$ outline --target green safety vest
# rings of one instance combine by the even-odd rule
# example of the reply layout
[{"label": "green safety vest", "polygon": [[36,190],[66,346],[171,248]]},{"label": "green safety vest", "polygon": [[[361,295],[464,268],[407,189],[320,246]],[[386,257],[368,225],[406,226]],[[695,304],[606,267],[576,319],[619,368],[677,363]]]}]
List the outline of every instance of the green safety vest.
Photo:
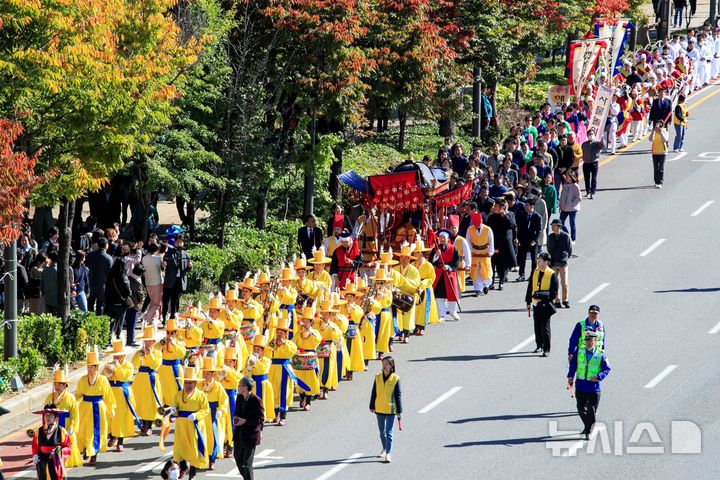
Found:
[{"label": "green safety vest", "polygon": [[[596,345],[596,349],[604,350],[604,326],[600,320],[597,320],[598,329],[594,331],[597,333]],[[584,349],[585,332],[586,332],[585,324],[586,320],[582,320],[578,322],[580,326],[581,330],[578,342],[578,350]]]},{"label": "green safety vest", "polygon": [[596,347],[593,355],[588,360],[587,355],[587,350],[584,348],[580,349],[578,353],[576,377],[577,379],[586,380],[598,375],[601,369],[601,366],[603,351]]}]

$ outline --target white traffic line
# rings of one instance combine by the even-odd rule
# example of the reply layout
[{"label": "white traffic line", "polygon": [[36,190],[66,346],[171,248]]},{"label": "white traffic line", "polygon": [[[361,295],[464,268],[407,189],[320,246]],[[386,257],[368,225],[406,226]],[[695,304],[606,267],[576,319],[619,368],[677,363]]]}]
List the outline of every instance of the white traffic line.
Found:
[{"label": "white traffic line", "polygon": [[709,201],[707,202],[701,206],[691,214],[692,217],[700,215],[704,210],[714,203],[714,201]]},{"label": "white traffic line", "polygon": [[610,285],[610,284],[606,282],[604,283],[603,283],[581,299],[580,299],[578,303],[585,303]]},{"label": "white traffic line", "polygon": [[666,161],[671,162],[679,160],[687,155],[687,152],[681,152],[680,154],[675,157]]},{"label": "white traffic line", "polygon": [[677,368],[677,365],[669,365],[653,379],[643,387],[649,389],[653,388],[656,386],[674,370]]},{"label": "white traffic line", "polygon": [[362,456],[363,456],[363,453],[355,453],[346,459],[341,461],[340,463],[322,475],[316,478],[316,480],[326,480],[342,470]]},{"label": "white traffic line", "polygon": [[508,353],[517,353],[529,344],[536,338],[533,334],[526,339],[508,351]]},{"label": "white traffic line", "polygon": [[463,388],[459,386],[455,386],[419,411],[418,413],[421,414],[427,413],[441,403],[446,400]]},{"label": "white traffic line", "polygon": [[712,329],[708,331],[708,334],[718,334],[716,333],[720,332],[720,321],[719,323],[715,325]]},{"label": "white traffic line", "polygon": [[[572,457],[576,456],[578,451],[582,448],[584,444],[587,440],[582,439],[567,447],[566,446],[567,450],[560,456],[565,457],[572,456]],[[598,435],[601,430],[606,430],[606,426],[603,424],[596,424],[592,431],[590,435],[590,442],[593,442]]]},{"label": "white traffic line", "polygon": [[166,461],[165,458],[171,456],[173,453],[172,448],[169,448],[169,451],[164,454],[156,459],[155,461],[145,464],[135,471],[135,473],[142,473],[149,472],[155,469],[163,466]]},{"label": "white traffic line", "polygon": [[665,242],[666,240],[665,238],[661,238],[654,243],[646,249],[641,253],[639,255],[640,257],[644,257],[648,255],[654,250]]},{"label": "white traffic line", "polygon": [[18,478],[33,477],[37,475],[37,471],[34,469],[30,470],[29,468],[29,470],[25,470],[18,473],[19,474],[12,475],[11,479],[12,478]]}]

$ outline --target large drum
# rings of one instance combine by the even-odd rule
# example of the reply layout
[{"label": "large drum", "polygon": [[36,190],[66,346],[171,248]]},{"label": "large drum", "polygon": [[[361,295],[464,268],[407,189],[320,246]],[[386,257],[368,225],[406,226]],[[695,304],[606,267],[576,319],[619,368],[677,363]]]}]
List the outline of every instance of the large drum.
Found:
[{"label": "large drum", "polygon": [[292,365],[295,370],[318,370],[318,365],[317,354],[314,352],[307,352],[303,353],[298,353],[292,357],[291,362]]},{"label": "large drum", "polygon": [[393,295],[392,305],[397,309],[405,313],[410,311],[413,307],[415,302],[414,296],[405,294],[398,292],[394,292]]},{"label": "large drum", "polygon": [[326,358],[330,357],[331,353],[331,350],[332,342],[324,342],[317,347],[316,351],[319,358]]},{"label": "large drum", "polygon": [[254,323],[244,324],[240,326],[240,332],[242,336],[245,341],[252,341],[257,334]]}]

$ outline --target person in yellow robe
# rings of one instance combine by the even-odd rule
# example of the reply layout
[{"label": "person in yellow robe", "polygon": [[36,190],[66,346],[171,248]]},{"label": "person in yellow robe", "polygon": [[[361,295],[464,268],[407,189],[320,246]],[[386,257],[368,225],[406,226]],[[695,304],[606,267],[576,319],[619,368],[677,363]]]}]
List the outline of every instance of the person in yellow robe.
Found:
[{"label": "person in yellow robe", "polygon": [[415,322],[416,326],[414,334],[419,336],[423,336],[427,325],[439,322],[433,287],[435,281],[436,275],[434,266],[425,258],[425,254],[433,249],[425,247],[423,240],[419,239],[415,244],[413,252],[415,259],[415,267],[418,271],[420,278],[420,282],[418,286],[419,297],[419,301],[415,308]]},{"label": "person in yellow robe", "polygon": [[396,309],[392,304],[393,290],[400,290],[405,287],[406,279],[398,270],[392,268],[399,264],[399,261],[393,259],[393,252],[391,248],[389,251],[381,251],[380,258],[376,263],[379,268],[383,268],[387,270],[389,276],[392,280],[393,285],[390,289],[390,300],[391,322],[388,343],[388,351],[393,353],[393,344],[396,336],[400,337],[401,333],[399,316],[403,313]]},{"label": "person in yellow robe", "polygon": [[229,404],[227,394],[221,383],[217,381],[218,372],[222,370],[216,363],[214,358],[207,357],[203,359],[203,366],[202,370],[203,380],[198,387],[207,397],[210,413],[204,420],[205,428],[208,433],[206,449],[207,448],[209,452],[209,470],[214,470],[216,462],[218,458],[224,458],[224,449],[226,425],[230,420],[232,415],[229,411]]},{"label": "person in yellow robe", "polygon": [[83,460],[78,448],[76,431],[77,433],[79,426],[79,405],[77,399],[68,391],[67,366],[66,369],[56,368],[53,372],[53,390],[45,399],[44,404],[54,404],[59,411],[58,416],[58,420],[59,426],[65,429],[71,438],[71,445],[70,456],[66,459],[64,464],[66,468],[69,468],[82,466]]},{"label": "person in yellow robe", "polygon": [[345,380],[352,381],[354,372],[360,372],[365,370],[365,361],[360,326],[363,321],[364,313],[360,304],[363,295],[362,291],[358,291],[356,283],[349,283],[346,288],[341,292],[348,304],[341,308],[341,313],[344,313],[348,319],[348,328],[345,335],[346,346],[348,353],[347,371],[345,376]]},{"label": "person in yellow robe", "polygon": [[341,338],[335,341],[336,351],[336,361],[337,365],[336,372],[336,378],[330,389],[333,391],[337,390],[340,382],[346,374],[349,361],[349,357],[346,344],[343,340],[349,325],[349,318],[340,310],[347,305],[347,300],[341,299],[339,292],[333,292],[331,296],[333,307],[339,310],[330,320],[340,329],[342,335]]},{"label": "person in yellow robe", "polygon": [[139,434],[146,437],[151,434],[154,421],[161,417],[157,410],[164,405],[162,398],[162,392],[158,370],[162,363],[162,352],[154,348],[156,341],[156,334],[153,325],[148,325],[143,328],[143,348],[137,351],[132,358],[132,362],[136,375],[131,387],[137,402],[136,407],[136,413],[143,423]]},{"label": "person in yellow robe", "polygon": [[277,295],[277,291],[271,293],[271,287],[276,284],[271,277],[270,273],[266,270],[259,273],[258,279],[256,284],[261,292],[254,298],[262,306],[263,312],[262,318],[257,323],[261,326],[260,330],[263,335],[271,335],[268,330],[274,328],[278,315],[278,311],[280,307],[280,302]]},{"label": "person in yellow robe", "polygon": [[256,382],[252,392],[257,395],[261,400],[265,411],[265,421],[272,421],[274,417],[274,409],[275,401],[273,388],[268,376],[271,366],[271,361],[265,338],[261,335],[254,338],[253,347],[253,360],[248,362],[246,376],[250,376]]},{"label": "person in yellow robe", "polygon": [[300,323],[298,329],[298,334],[294,337],[294,341],[298,347],[298,351],[293,358],[295,374],[298,381],[297,388],[300,398],[300,408],[306,411],[310,409],[310,406],[313,396],[319,394],[319,370],[317,362],[317,354],[316,349],[321,342],[322,338],[319,332],[312,327],[315,319],[315,310],[311,307],[304,307],[302,314],[298,318]]},{"label": "person in yellow robe", "polygon": [[263,315],[263,307],[253,296],[261,291],[255,285],[255,280],[251,277],[246,277],[243,282],[237,284],[241,292],[240,306],[243,315],[240,332],[246,345],[247,353],[251,352],[253,338],[262,331],[262,327],[259,322]]},{"label": "person in yellow robe", "polygon": [[410,244],[403,244],[399,253],[397,254],[400,260],[399,264],[393,269],[401,274],[404,280],[398,288],[401,293],[412,296],[413,307],[407,312],[396,310],[400,332],[400,343],[409,343],[409,338],[410,332],[415,330],[416,307],[418,290],[421,280],[419,272],[415,266],[411,264],[413,257],[412,250]]},{"label": "person in yellow robe", "polygon": [[308,264],[312,264],[313,268],[308,274],[308,279],[313,282],[315,287],[313,291],[313,298],[323,294],[329,294],[332,284],[332,278],[325,268],[328,265],[332,262],[331,258],[325,256],[323,250],[321,249],[313,251],[313,259],[308,260]]},{"label": "person in yellow robe", "polygon": [[179,314],[178,317],[184,319],[185,323],[184,328],[178,330],[178,339],[185,345],[186,349],[197,349],[202,344],[203,338],[203,330],[196,324],[203,319],[198,314],[198,309],[195,307],[190,307],[186,313]]},{"label": "person in yellow robe", "polygon": [[488,294],[489,288],[492,284],[492,279],[493,275],[492,271],[491,258],[494,252],[494,238],[492,230],[482,222],[482,217],[480,213],[471,213],[471,224],[468,229],[467,234],[467,239],[470,245],[472,253],[472,265],[470,274],[473,284],[473,288],[477,297],[481,290],[484,294]]},{"label": "person in yellow robe", "polygon": [[78,448],[84,457],[90,457],[89,465],[95,465],[97,461],[97,454],[107,450],[108,427],[108,418],[115,415],[115,398],[112,392],[108,378],[99,374],[99,366],[98,355],[96,351],[89,351],[86,357],[87,373],[78,382],[75,394],[76,398],[79,402],[79,427],[77,432]]},{"label": "person in yellow robe", "polygon": [[301,307],[306,306],[306,300],[314,298],[316,294],[316,286],[314,282],[308,278],[308,271],[313,269],[313,266],[308,266],[304,254],[302,254],[301,258],[296,259],[294,265],[294,269],[296,277],[292,285],[298,293],[299,296],[302,296],[305,301],[301,302]]},{"label": "person in yellow robe", "polygon": [[320,334],[322,341],[317,348],[319,367],[320,393],[318,399],[327,399],[329,390],[337,384],[337,348],[336,344],[342,337],[342,333],[340,329],[332,320],[339,311],[332,303],[332,299],[326,298],[321,301],[319,312],[319,316],[315,321],[314,328]]},{"label": "person in yellow robe", "polygon": [[377,355],[376,348],[375,325],[375,316],[372,312],[372,307],[376,306],[379,313],[381,306],[367,293],[369,288],[363,278],[356,278],[358,292],[362,293],[365,297],[360,305],[361,310],[363,311],[363,319],[360,323],[359,330],[361,338],[364,362],[367,368],[370,360],[375,360]]},{"label": "person in yellow robe", "polygon": [[206,468],[208,464],[208,433],[206,427],[205,419],[210,416],[210,409],[207,396],[196,386],[202,379],[197,377],[194,368],[185,368],[183,372],[183,389],[174,396],[172,404],[176,417],[173,448],[173,460],[179,462],[181,470],[180,477],[189,474],[189,480],[195,480],[198,468]]},{"label": "person in yellow robe", "polygon": [[375,284],[376,288],[375,301],[372,307],[371,311],[375,317],[375,326],[376,348],[378,355],[378,359],[382,359],[385,353],[390,352],[390,340],[392,336],[393,328],[393,322],[391,309],[392,303],[392,284],[394,280],[389,272],[383,268],[379,268],[371,279]]},{"label": "person in yellow robe", "polygon": [[225,322],[220,318],[221,314],[225,307],[219,297],[213,295],[208,306],[207,316],[199,325],[203,333],[203,344],[214,344],[219,358],[223,358],[225,345],[222,342],[225,329]]},{"label": "person in yellow robe", "polygon": [[458,263],[457,274],[459,289],[459,293],[464,293],[466,289],[466,278],[471,265],[471,252],[469,243],[465,237],[458,235],[460,220],[458,215],[449,215],[449,229],[454,247],[458,254],[459,259]]},{"label": "person in yellow robe", "polygon": [[[292,286],[292,282],[297,278],[291,268],[283,268],[278,279],[280,283],[276,293],[280,304],[279,308],[287,311],[290,324],[291,332],[294,334],[296,328],[295,323],[295,306],[299,292]],[[292,340],[292,334],[290,338]]]},{"label": "person in yellow robe", "polygon": [[162,358],[161,365],[159,371],[160,384],[162,393],[161,398],[165,405],[169,406],[173,401],[177,393],[182,390],[183,373],[182,364],[186,354],[186,348],[178,339],[178,327],[175,319],[169,318],[166,324],[166,337],[156,344],[155,348],[161,352]]},{"label": "person in yellow robe", "polygon": [[238,300],[236,290],[230,288],[226,293],[225,301],[226,305],[226,309],[221,311],[220,318],[223,319],[225,326],[225,331],[224,331],[227,347],[235,347],[235,355],[238,365],[242,364],[247,360],[248,352],[244,340],[237,341],[243,317],[242,310],[237,309]]},{"label": "person in yellow robe", "polygon": [[121,340],[114,340],[112,344],[113,350],[113,361],[107,364],[102,373],[107,376],[115,399],[115,412],[110,419],[110,435],[107,447],[117,446],[117,451],[122,453],[124,438],[135,437],[135,426],[141,429],[142,423],[135,410],[136,405],[134,393],[131,387],[134,374],[134,368],[131,362],[127,360],[123,345]]},{"label": "person in yellow robe", "polygon": [[[238,386],[243,374],[238,370],[239,354],[236,346],[228,346],[225,351],[224,358],[224,365],[219,375],[219,379],[228,397],[228,409],[231,419],[234,414],[238,391]],[[233,428],[232,421],[225,423],[226,428],[225,435],[225,449],[224,454],[225,458],[231,458],[233,450]]]},{"label": "person in yellow robe", "polygon": [[296,379],[292,365],[291,360],[298,348],[294,342],[288,339],[289,325],[289,319],[286,317],[280,317],[275,328],[275,336],[268,345],[271,349],[271,364],[269,376],[270,381],[273,387],[275,402],[274,408],[275,414],[275,423],[283,427],[286,423],[286,416],[288,408],[293,402],[294,386]]}]

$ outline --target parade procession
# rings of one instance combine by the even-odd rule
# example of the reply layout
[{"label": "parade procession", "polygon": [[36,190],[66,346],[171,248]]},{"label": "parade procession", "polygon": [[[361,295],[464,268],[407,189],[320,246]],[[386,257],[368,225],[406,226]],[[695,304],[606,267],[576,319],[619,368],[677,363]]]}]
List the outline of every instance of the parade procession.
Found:
[{"label": "parade procession", "polygon": [[0,339],[0,480],[15,478],[103,480],[257,478],[292,480],[569,478],[716,479],[720,432],[717,369],[697,352],[715,351],[719,259],[711,253],[719,232],[717,184],[720,75],[720,0],[579,0],[533,4],[507,0],[271,0],[249,1],[16,0],[0,3]]}]

